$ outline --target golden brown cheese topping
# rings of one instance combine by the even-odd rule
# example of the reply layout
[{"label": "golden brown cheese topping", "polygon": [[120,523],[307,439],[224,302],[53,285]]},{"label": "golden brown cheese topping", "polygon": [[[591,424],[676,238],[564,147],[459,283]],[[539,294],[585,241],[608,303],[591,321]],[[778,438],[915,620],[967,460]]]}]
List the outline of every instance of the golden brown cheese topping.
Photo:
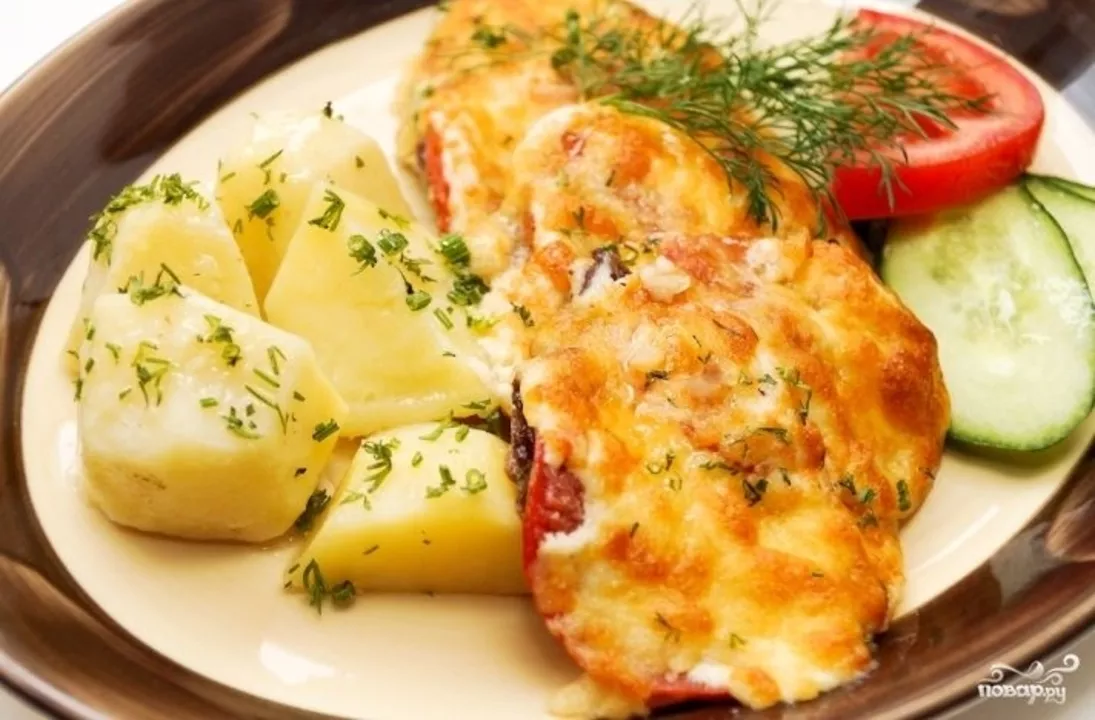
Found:
[{"label": "golden brown cheese topping", "polygon": [[[552,33],[562,28],[568,10],[630,28],[650,27],[652,42],[667,32],[657,29],[664,22],[623,0],[455,0],[441,19],[404,82],[399,105],[401,124],[399,143],[402,163],[425,178],[440,229],[468,234],[480,274],[490,278],[500,272],[525,219],[509,213],[500,221],[494,214],[508,198],[520,197],[517,187],[530,179],[561,184],[564,196],[608,186],[632,187],[631,195],[614,208],[621,213],[638,209],[637,223],[649,226],[669,211],[679,220],[692,226],[710,220],[705,232],[721,231],[731,224],[738,233],[756,225],[749,218],[743,194],[733,190],[716,163],[696,141],[657,122],[609,111],[583,118],[566,134],[535,128],[546,115],[580,101],[578,89],[551,65]],[[784,167],[772,162],[767,166],[779,184],[780,235],[818,229],[818,207],[802,181]],[[536,167],[517,167],[515,149],[533,133],[561,139],[565,145],[538,149],[550,151]],[[666,188],[682,191],[679,207],[660,203],[647,213],[644,187],[663,197]],[[586,156],[585,163],[605,172],[595,177],[568,176],[562,164]],[[694,180],[705,190],[701,193],[688,187]]]},{"label": "golden brown cheese topping", "polygon": [[[549,322],[554,312],[576,298],[585,303],[596,294],[605,270],[597,261],[598,252],[610,249],[622,265],[635,270],[653,261],[662,238],[674,235],[768,236],[769,231],[753,222],[742,199],[729,191],[725,174],[702,146],[656,120],[625,114],[605,105],[590,103],[556,109],[534,124],[512,155],[509,192],[494,215],[467,235],[476,271],[491,279],[494,291],[483,308],[500,320],[483,340],[494,359],[499,392],[510,385],[517,365],[530,354],[525,324]],[[815,230],[819,210],[807,190],[787,179],[781,199],[780,236],[805,241]],[[838,236],[847,246],[859,248],[851,233]],[[510,311],[516,306],[528,314],[522,319]]]},{"label": "golden brown cheese topping", "polygon": [[488,218],[501,202],[507,190],[508,159],[530,125],[551,110],[578,100],[577,91],[556,73],[545,53],[532,53],[509,37],[512,31],[534,33],[561,22],[568,8],[591,10],[599,4],[594,0],[460,0],[453,2],[436,27],[426,47],[405,80],[398,110],[402,117],[399,144],[400,158],[407,167],[426,175],[441,229],[462,232]]},{"label": "golden brown cheese topping", "polygon": [[800,179],[773,162],[767,168],[779,180],[777,229],[756,225],[743,199],[705,147],[662,123],[580,98],[550,65],[550,53],[532,52],[518,38],[557,25],[568,10],[623,14],[634,24],[658,22],[625,2],[589,0],[455,0],[407,81],[401,142],[405,161],[425,175],[440,227],[462,232],[472,252],[472,270],[492,283],[480,310],[489,321],[481,333],[501,396],[518,380],[525,417],[537,440],[524,519],[526,565],[537,606],[573,658],[593,679],[568,698],[567,712],[589,715],[728,693],[751,707],[808,699],[870,669],[870,637],[885,628],[902,594],[903,570],[898,528],[925,499],[940,460],[949,407],[931,335],[873,276],[852,233],[833,223],[829,241],[815,240],[820,208]]},{"label": "golden brown cheese topping", "polygon": [[726,690],[751,707],[811,698],[870,669],[870,636],[884,629],[901,593],[903,572],[897,527],[924,500],[939,460],[949,412],[931,335],[880,285],[862,262],[840,246],[820,241],[699,237],[668,238],[661,244],[659,261],[611,285],[595,304],[571,304],[537,332],[521,381],[525,417],[537,433],[541,452],[532,485],[565,471],[580,481],[581,523],[544,521],[529,577],[538,607],[575,659],[600,684],[622,695],[650,702],[688,687]]}]

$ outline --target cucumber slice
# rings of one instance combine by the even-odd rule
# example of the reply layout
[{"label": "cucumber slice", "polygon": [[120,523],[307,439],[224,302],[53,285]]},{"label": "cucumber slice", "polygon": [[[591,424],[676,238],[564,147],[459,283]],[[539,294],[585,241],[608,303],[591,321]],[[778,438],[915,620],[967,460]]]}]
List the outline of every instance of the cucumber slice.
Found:
[{"label": "cucumber slice", "polygon": [[951,435],[962,442],[1011,450],[1034,450],[1048,447],[1065,438],[1088,415],[1095,399],[1095,311],[1086,283],[1060,227],[1020,184],[973,205],[925,218],[900,221],[892,226],[882,257],[881,277],[936,336],[943,374],[952,401]]},{"label": "cucumber slice", "polygon": [[1043,176],[1039,178],[1045,180],[1067,191],[1089,200],[1095,201],[1095,187],[1082,184],[1072,180],[1058,177]]},{"label": "cucumber slice", "polygon": [[1056,178],[1029,176],[1024,179],[1024,185],[1054,219],[1064,232],[1071,246],[1074,255],[1083,273],[1089,289],[1095,288],[1095,189],[1092,189],[1091,199],[1087,199],[1058,183]]}]

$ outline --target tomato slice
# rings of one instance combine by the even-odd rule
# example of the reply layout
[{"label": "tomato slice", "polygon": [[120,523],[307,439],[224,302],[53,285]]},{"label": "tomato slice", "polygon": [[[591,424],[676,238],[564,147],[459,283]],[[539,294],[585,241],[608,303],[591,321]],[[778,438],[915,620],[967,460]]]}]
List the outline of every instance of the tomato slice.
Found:
[{"label": "tomato slice", "polygon": [[1004,57],[954,33],[907,18],[863,9],[857,13],[858,22],[876,29],[883,41],[914,33],[929,56],[956,69],[956,76],[947,80],[948,91],[970,98],[992,95],[990,113],[954,115],[955,130],[925,124],[926,139],[914,134],[902,139],[908,156],[908,164],[893,163],[898,181],[892,208],[881,184],[881,170],[866,163],[838,168],[832,188],[837,201],[849,219],[866,219],[925,213],[974,201],[1010,183],[1031,163],[1044,120],[1044,106],[1038,89]]},{"label": "tomato slice", "polygon": [[[565,469],[556,469],[545,463],[542,443],[537,440],[531,471],[529,477],[523,514],[523,560],[525,573],[535,601],[537,597],[534,571],[539,547],[545,536],[557,532],[571,532],[581,524],[584,516],[584,491],[580,480]],[[652,709],[686,702],[724,700],[730,697],[725,689],[718,689],[696,683],[682,677],[664,677],[654,681],[651,693],[645,700],[647,706]],[[552,631],[571,657],[580,665],[580,653],[574,652],[577,640],[561,632]],[[541,610],[542,616],[550,617]]]},{"label": "tomato slice", "polygon": [[584,517],[584,496],[582,483],[572,474],[564,470],[556,470],[543,460],[544,452],[542,441],[536,440],[532,466],[527,485],[523,515],[523,561],[525,571],[531,587],[533,579],[532,572],[540,545],[546,535],[558,532],[571,532],[580,525]]},{"label": "tomato slice", "polygon": [[442,154],[443,148],[441,134],[431,126],[427,128],[423,138],[420,158],[426,178],[428,193],[432,206],[435,212],[437,228],[441,232],[447,232],[450,228],[449,202],[450,194],[450,188],[444,170]]}]

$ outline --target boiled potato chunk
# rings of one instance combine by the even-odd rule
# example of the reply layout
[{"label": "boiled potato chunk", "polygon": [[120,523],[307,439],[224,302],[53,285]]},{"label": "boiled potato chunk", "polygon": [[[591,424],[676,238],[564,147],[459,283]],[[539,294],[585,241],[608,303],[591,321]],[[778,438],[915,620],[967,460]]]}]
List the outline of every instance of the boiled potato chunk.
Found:
[{"label": "boiled potato chunk", "polygon": [[[189,184],[176,175],[155,177],[149,184],[129,186],[111,200],[96,220],[89,234],[90,258],[79,310],[68,343],[69,356],[74,357],[88,332],[88,317],[95,301],[104,293],[115,293],[136,278],[152,285],[156,277],[177,277],[178,281],[218,301],[250,314],[258,315],[259,306],[241,254],[219,213]],[[69,365],[74,372],[78,364],[74,361]]]},{"label": "boiled potato chunk", "polygon": [[311,116],[278,115],[261,118],[256,123],[250,143],[222,161],[217,188],[217,199],[247,263],[259,300],[265,297],[290,240],[302,219],[302,211],[315,183],[331,181],[349,192],[371,200],[395,213],[407,216],[410,211],[382,152],[373,139],[339,120],[318,113]]},{"label": "boiled potato chunk", "polygon": [[332,186],[317,189],[307,206],[305,217],[320,220],[338,209],[337,223],[303,223],[290,245],[285,260],[265,302],[268,321],[311,341],[322,368],[349,406],[344,433],[362,435],[402,425],[445,417],[448,413],[470,414],[465,406],[491,396],[480,377],[486,372],[478,347],[468,331],[465,310],[448,299],[454,280],[430,236],[417,226]]},{"label": "boiled potato chunk", "polygon": [[521,530],[516,508],[516,488],[505,473],[506,444],[491,433],[459,426],[420,424],[371,437],[361,446],[326,517],[289,573],[290,585],[312,591],[317,568],[327,589],[349,580],[357,591],[431,591],[453,593],[518,594],[527,592],[521,565]]},{"label": "boiled potato chunk", "polygon": [[102,295],[93,305],[90,320],[95,332],[80,350],[84,361],[77,384],[78,422],[89,499],[114,522],[137,529],[177,537],[210,540],[265,541],[285,533],[302,512],[337,441],[345,406],[319,369],[308,342],[185,288],[139,304],[125,294]]}]

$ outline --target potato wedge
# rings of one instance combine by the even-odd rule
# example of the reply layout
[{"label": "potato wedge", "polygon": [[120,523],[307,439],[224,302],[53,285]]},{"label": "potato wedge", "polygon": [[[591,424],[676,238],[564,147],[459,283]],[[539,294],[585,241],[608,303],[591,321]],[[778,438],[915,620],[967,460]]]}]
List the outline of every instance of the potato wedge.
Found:
[{"label": "potato wedge", "polygon": [[327,590],[349,581],[357,591],[424,591],[487,594],[521,594],[527,592],[521,568],[521,529],[516,507],[516,488],[505,473],[506,443],[488,432],[450,424],[419,424],[372,437],[362,444],[327,514],[288,574],[289,586],[315,593],[318,578]]},{"label": "potato wedge", "polygon": [[67,345],[72,361],[68,364],[74,373],[78,365],[76,354],[88,331],[87,320],[95,301],[104,293],[116,293],[134,278],[153,284],[156,277],[174,275],[180,282],[213,299],[252,315],[259,315],[259,306],[241,254],[218,211],[189,184],[176,175],[155,177],[149,184],[129,186],[111,200],[95,221],[89,235],[91,250],[88,273],[84,283],[80,307]]},{"label": "potato wedge", "polygon": [[317,188],[306,207],[305,217],[265,302],[268,321],[310,341],[324,370],[350,408],[344,426],[346,435],[362,435],[406,424],[438,419],[450,414],[472,414],[465,406],[491,396],[481,378],[487,373],[479,349],[469,332],[465,307],[452,301],[455,281],[433,239],[422,228],[334,187]]},{"label": "potato wedge", "polygon": [[316,182],[334,182],[346,191],[370,200],[402,216],[410,212],[382,151],[373,139],[338,119],[317,114],[309,116],[279,115],[261,118],[256,123],[250,143],[222,160],[217,187],[217,200],[243,254],[260,301],[265,297],[289,242],[301,221],[303,208]]},{"label": "potato wedge", "polygon": [[302,512],[335,445],[346,407],[320,370],[308,342],[192,291],[168,286],[152,299],[138,293],[102,295],[93,306],[90,319],[94,332],[80,350],[84,360],[77,383],[78,425],[89,497],[113,522],[137,529],[178,537],[209,540],[265,541],[285,533]]}]

